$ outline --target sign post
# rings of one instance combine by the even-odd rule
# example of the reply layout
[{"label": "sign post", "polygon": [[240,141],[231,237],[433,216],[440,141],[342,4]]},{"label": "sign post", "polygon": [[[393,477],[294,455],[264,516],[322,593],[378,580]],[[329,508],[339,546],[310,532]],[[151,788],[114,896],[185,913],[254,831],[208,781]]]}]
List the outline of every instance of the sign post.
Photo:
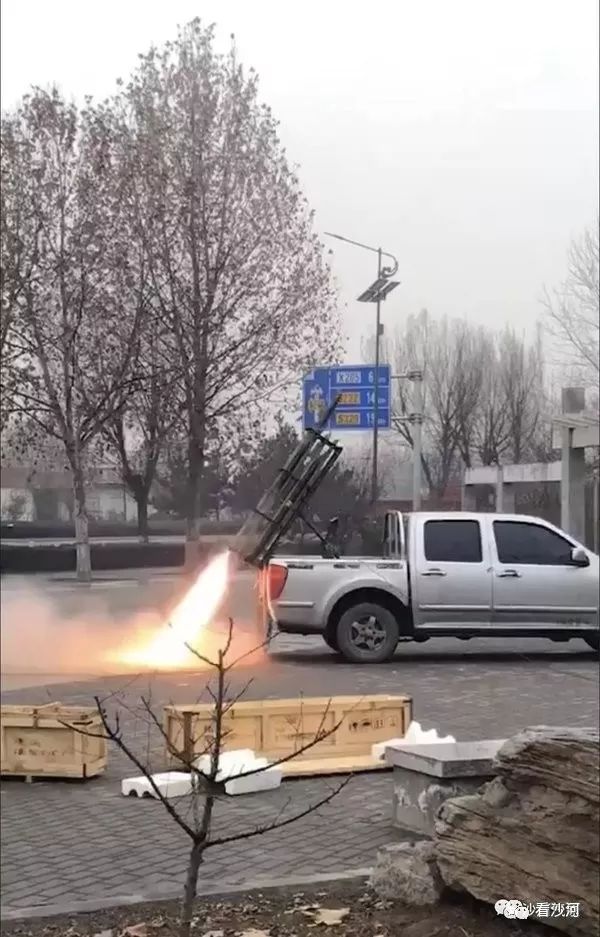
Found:
[{"label": "sign post", "polygon": [[[318,367],[303,377],[303,429],[318,427],[330,406],[339,398],[337,406],[322,431],[373,431],[377,419],[377,430],[389,429],[391,425],[391,375],[389,365],[379,364],[377,368],[373,365],[342,365],[334,367]],[[379,386],[376,391],[376,374]]]}]

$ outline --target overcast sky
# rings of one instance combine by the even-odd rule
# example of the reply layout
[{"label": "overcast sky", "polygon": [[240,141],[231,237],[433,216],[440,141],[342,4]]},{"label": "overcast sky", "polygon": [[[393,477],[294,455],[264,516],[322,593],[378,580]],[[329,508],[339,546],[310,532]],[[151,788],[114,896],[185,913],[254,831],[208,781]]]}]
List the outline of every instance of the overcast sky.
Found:
[{"label": "overcast sky", "polygon": [[[31,84],[58,83],[66,95],[104,97],[135,66],[137,53],[175,36],[176,26],[197,15],[217,25],[221,44],[234,31],[241,59],[260,73],[262,95],[282,122],[282,137],[316,213],[318,229],[335,231],[397,255],[402,286],[393,293],[383,313],[388,332],[407,315],[427,306],[433,315],[451,314],[497,325],[505,322],[530,329],[541,312],[539,297],[543,284],[554,284],[562,277],[568,241],[596,219],[598,199],[598,0],[297,0],[118,0],[92,4],[81,0],[2,0],[2,107],[10,109]],[[357,357],[361,337],[374,328],[372,311],[354,300],[373,278],[375,256],[333,241],[335,270],[344,304],[350,358]]]}]

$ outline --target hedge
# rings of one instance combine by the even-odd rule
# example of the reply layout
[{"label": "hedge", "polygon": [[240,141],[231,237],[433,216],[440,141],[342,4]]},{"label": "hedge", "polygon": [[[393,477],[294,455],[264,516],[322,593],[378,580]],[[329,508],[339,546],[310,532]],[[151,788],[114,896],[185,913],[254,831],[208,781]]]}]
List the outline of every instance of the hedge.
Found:
[{"label": "hedge", "polygon": [[[75,532],[73,523],[52,521],[17,522],[11,523],[4,521],[0,526],[0,538],[33,540],[40,539],[63,539],[74,538]],[[89,537],[111,537],[138,538],[137,525],[121,522],[98,521],[90,520]],[[149,536],[173,536],[185,534],[185,521],[176,519],[157,520],[149,519]],[[240,526],[240,521],[207,521],[200,524],[200,534],[224,535],[236,533]]]},{"label": "hedge", "polygon": [[[171,567],[183,567],[185,547],[184,543],[176,544],[131,542],[116,544],[91,544],[92,569],[98,571]],[[74,572],[76,567],[76,553],[74,544],[51,546],[38,545],[30,547],[26,545],[4,545],[0,548],[0,568],[3,574],[66,572]],[[319,550],[315,544],[300,544],[283,543],[277,550],[278,555],[319,555]],[[223,546],[216,541],[199,543],[198,562],[202,563],[219,551]]]}]

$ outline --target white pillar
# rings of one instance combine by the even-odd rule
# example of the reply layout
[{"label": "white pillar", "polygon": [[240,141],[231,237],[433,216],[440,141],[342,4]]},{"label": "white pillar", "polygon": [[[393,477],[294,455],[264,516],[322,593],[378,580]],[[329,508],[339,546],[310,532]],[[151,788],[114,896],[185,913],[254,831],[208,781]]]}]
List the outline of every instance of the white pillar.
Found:
[{"label": "white pillar", "polygon": [[504,513],[512,514],[516,513],[516,486],[513,484],[505,484],[503,494],[503,509]]},{"label": "white pillar", "polygon": [[[562,431],[561,472],[561,527],[581,542],[585,540],[585,452],[584,448],[572,449],[573,428],[565,426]],[[585,407],[585,394],[582,388],[562,388],[562,411],[568,413],[581,412]]]},{"label": "white pillar", "polygon": [[501,466],[498,466],[496,472],[495,510],[496,513],[503,513],[505,509],[504,506],[504,490],[503,471]]},{"label": "white pillar", "polygon": [[561,488],[561,527],[582,543],[585,538],[585,449],[573,449],[571,445],[573,432],[572,428],[564,427],[563,434],[561,461],[562,465]]},{"label": "white pillar", "polygon": [[476,500],[474,486],[463,483],[461,493],[461,507],[463,511],[476,512]]},{"label": "white pillar", "polygon": [[516,513],[515,503],[516,485],[512,483],[505,483],[503,469],[500,465],[497,470],[495,498],[495,513]]}]

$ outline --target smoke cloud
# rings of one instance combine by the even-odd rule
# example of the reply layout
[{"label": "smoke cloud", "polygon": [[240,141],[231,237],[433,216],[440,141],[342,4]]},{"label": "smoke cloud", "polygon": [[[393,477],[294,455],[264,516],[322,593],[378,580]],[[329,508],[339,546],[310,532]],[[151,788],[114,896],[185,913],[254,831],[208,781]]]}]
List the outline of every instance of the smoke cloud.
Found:
[{"label": "smoke cloud", "polygon": [[[118,583],[102,589],[80,587],[60,589],[37,586],[29,578],[16,588],[2,586],[1,660],[4,690],[16,685],[24,685],[28,681],[15,682],[16,675],[80,678],[169,669],[158,664],[152,668],[124,662],[131,650],[149,644],[167,625],[169,614],[177,605],[183,594],[180,583],[153,581],[143,588],[137,583]],[[233,640],[228,659],[250,654],[253,661],[259,659],[264,652],[251,653],[262,640],[254,628],[252,584],[247,577],[232,577],[224,604],[208,627],[200,630],[194,646],[202,654],[214,660],[226,641],[229,614],[234,618]],[[185,669],[198,670],[204,666],[191,652],[181,664]]]}]

